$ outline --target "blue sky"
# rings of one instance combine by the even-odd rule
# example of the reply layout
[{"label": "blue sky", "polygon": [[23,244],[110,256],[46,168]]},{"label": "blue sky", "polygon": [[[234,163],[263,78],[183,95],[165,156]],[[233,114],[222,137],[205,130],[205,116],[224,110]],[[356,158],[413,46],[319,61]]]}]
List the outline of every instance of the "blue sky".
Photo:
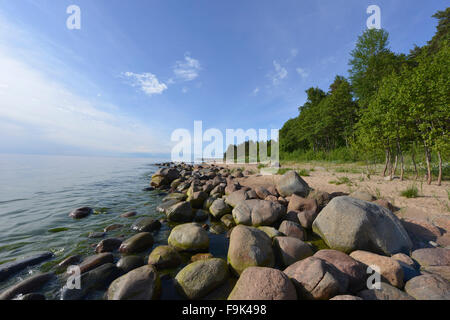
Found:
[{"label": "blue sky", "polygon": [[[392,0],[386,1],[340,0],[291,1],[245,0],[186,1],[174,0],[145,1],[99,0],[0,0],[0,151],[10,153],[93,154],[99,155],[152,154],[169,153],[173,144],[170,140],[171,132],[179,127],[193,130],[193,120],[203,120],[203,128],[234,129],[265,129],[280,128],[286,120],[297,115],[299,106],[305,102],[305,90],[314,85],[326,90],[336,74],[347,76],[349,55],[357,38],[366,27],[367,7],[374,4],[381,8],[382,26],[389,32],[392,51],[407,53],[415,44],[423,46],[435,33],[436,20],[431,17],[436,11],[446,9],[446,0]],[[74,4],[81,8],[81,30],[70,30],[66,27],[67,7]]]}]

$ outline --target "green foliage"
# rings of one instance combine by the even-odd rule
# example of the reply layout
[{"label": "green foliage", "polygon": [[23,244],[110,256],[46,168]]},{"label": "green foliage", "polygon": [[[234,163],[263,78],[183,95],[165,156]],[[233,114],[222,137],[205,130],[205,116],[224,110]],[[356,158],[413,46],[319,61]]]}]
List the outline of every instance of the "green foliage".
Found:
[{"label": "green foliage", "polygon": [[[409,55],[393,53],[389,48],[389,34],[384,30],[371,29],[364,31],[357,41],[355,48],[351,53],[349,80],[337,75],[327,92],[313,86],[307,90],[307,102],[300,107],[298,116],[286,122],[280,132],[280,159],[287,161],[312,161],[319,160],[345,162],[364,160],[367,164],[385,161],[392,167],[394,156],[398,157],[402,164],[405,155],[410,154],[420,163],[437,159],[436,155],[440,155],[442,159],[448,159],[450,155],[450,32],[450,7],[445,10],[437,12],[434,16],[438,21],[436,33],[426,46],[413,48]],[[444,161],[441,169],[444,177],[448,169],[448,162]],[[427,164],[431,175],[439,170],[431,164]],[[423,153],[418,149],[423,148]]]},{"label": "green foliage", "polygon": [[352,186],[352,182],[348,177],[344,176],[345,177],[340,177],[336,180],[329,181],[330,184],[340,185],[345,184],[348,186]]},{"label": "green foliage", "polygon": [[418,188],[415,186],[410,186],[405,190],[401,192],[401,196],[408,198],[417,198],[418,196]]}]

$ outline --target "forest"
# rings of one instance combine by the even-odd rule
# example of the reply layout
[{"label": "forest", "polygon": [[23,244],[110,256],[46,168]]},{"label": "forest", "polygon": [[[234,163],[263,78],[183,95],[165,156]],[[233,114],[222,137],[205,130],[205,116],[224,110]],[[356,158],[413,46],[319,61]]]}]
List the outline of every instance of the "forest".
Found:
[{"label": "forest", "polygon": [[280,156],[282,160],[330,160],[384,162],[383,176],[394,176],[398,170],[403,181],[406,155],[410,161],[418,178],[417,162],[423,163],[428,184],[432,182],[432,162],[436,163],[437,184],[440,185],[443,178],[443,169],[447,171],[450,152],[449,130],[450,126],[450,7],[433,15],[438,21],[436,33],[424,46],[412,48],[408,54],[392,52],[389,46],[389,33],[383,29],[368,29],[359,36],[355,47],[350,54],[348,79],[337,74],[327,90],[316,87],[312,87],[306,90],[307,100],[299,109],[299,115],[287,121],[280,131]]}]

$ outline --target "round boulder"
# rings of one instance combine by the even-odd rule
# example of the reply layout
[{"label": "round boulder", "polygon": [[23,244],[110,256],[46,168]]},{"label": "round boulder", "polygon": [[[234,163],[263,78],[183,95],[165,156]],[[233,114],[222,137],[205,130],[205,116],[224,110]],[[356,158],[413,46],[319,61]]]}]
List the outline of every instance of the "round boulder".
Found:
[{"label": "round boulder", "polygon": [[313,226],[313,231],[321,237],[330,248],[349,253],[356,250],[364,250],[373,251],[387,255],[391,255],[402,252],[407,253],[412,249],[412,243],[410,238],[400,221],[392,212],[387,209],[372,203],[345,196],[341,196],[332,199],[326,207],[322,210],[314,221]]},{"label": "round boulder", "polygon": [[242,273],[233,290],[227,300],[297,300],[297,295],[295,287],[289,278],[282,272],[276,269],[261,267],[249,267]]},{"label": "round boulder", "polygon": [[269,267],[274,267],[274,256],[271,239],[262,231],[256,228],[239,225],[232,229],[230,237],[230,243],[228,251],[228,262],[236,273],[240,274],[248,267],[254,266]]},{"label": "round boulder", "polygon": [[200,224],[196,223],[187,223],[180,225],[176,226],[171,232],[169,236],[168,241],[169,245],[180,251],[192,251],[190,252],[204,251],[208,250],[209,246],[209,240],[208,233],[202,228]]},{"label": "round boulder", "polygon": [[159,277],[153,266],[145,265],[141,267],[133,270],[113,281],[109,287],[106,295],[108,300],[152,300],[159,297],[161,286]]},{"label": "round boulder", "polygon": [[146,232],[141,232],[126,240],[122,243],[119,249],[120,252],[124,254],[132,254],[141,252],[146,250],[152,247],[154,242],[153,236],[150,233]]},{"label": "round boulder", "polygon": [[229,273],[227,264],[223,259],[217,258],[213,258],[205,260],[199,260],[188,265],[179,272],[175,278],[176,284],[183,295],[190,299],[198,299],[202,298],[225,282],[229,278]]},{"label": "round boulder", "polygon": [[302,197],[307,197],[310,191],[310,188],[306,182],[300,177],[296,171],[289,171],[282,176],[278,181],[277,186],[278,193],[283,197],[287,197],[295,194]]},{"label": "round boulder", "polygon": [[148,265],[154,265],[157,269],[174,268],[178,267],[182,262],[181,257],[177,250],[170,246],[158,246],[153,250],[149,256],[148,261]]},{"label": "round boulder", "polygon": [[241,202],[233,209],[232,214],[236,224],[241,224],[251,226],[269,226],[273,224],[285,214],[285,207],[277,203],[269,201],[256,199],[246,200]]}]

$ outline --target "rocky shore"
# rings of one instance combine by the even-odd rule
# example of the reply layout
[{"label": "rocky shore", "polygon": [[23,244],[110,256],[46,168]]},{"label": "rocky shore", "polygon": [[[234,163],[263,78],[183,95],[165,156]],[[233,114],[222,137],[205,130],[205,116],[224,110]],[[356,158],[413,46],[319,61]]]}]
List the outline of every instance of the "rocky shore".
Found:
[{"label": "rocky shore", "polygon": [[[349,195],[340,192],[330,193],[312,189],[294,170],[272,179],[244,170],[211,164],[201,165],[162,163],[159,170],[153,175],[147,191],[159,191],[164,197],[156,210],[166,217],[162,219],[136,216],[136,212],[128,212],[120,215],[134,220],[131,228],[135,234],[129,238],[108,237],[108,232],[124,227],[119,224],[110,225],[101,233],[92,233],[89,237],[100,238],[90,257],[70,256],[55,266],[55,270],[35,274],[0,293],[0,299],[14,299],[29,300],[44,299],[42,288],[57,277],[62,285],[60,298],[64,300],[84,300],[92,291],[104,291],[103,298],[110,300],[142,300],[159,299],[165,283],[170,283],[184,299],[282,300],[425,300],[450,299],[450,248],[437,244],[435,240],[449,232],[432,224],[397,218],[391,204],[363,191],[357,191]],[[0,265],[0,281],[4,281],[23,269],[53,259],[53,254],[48,252]],[[211,233],[220,236],[227,245],[226,259],[211,254]],[[166,245],[155,245],[155,235],[165,224],[171,228]],[[72,276],[64,271],[77,265],[80,275],[80,288],[75,288],[67,281]],[[87,219],[93,212],[93,208],[83,207],[69,213],[71,219]],[[367,286],[374,283],[374,270],[379,272],[381,282],[375,290]]]}]

